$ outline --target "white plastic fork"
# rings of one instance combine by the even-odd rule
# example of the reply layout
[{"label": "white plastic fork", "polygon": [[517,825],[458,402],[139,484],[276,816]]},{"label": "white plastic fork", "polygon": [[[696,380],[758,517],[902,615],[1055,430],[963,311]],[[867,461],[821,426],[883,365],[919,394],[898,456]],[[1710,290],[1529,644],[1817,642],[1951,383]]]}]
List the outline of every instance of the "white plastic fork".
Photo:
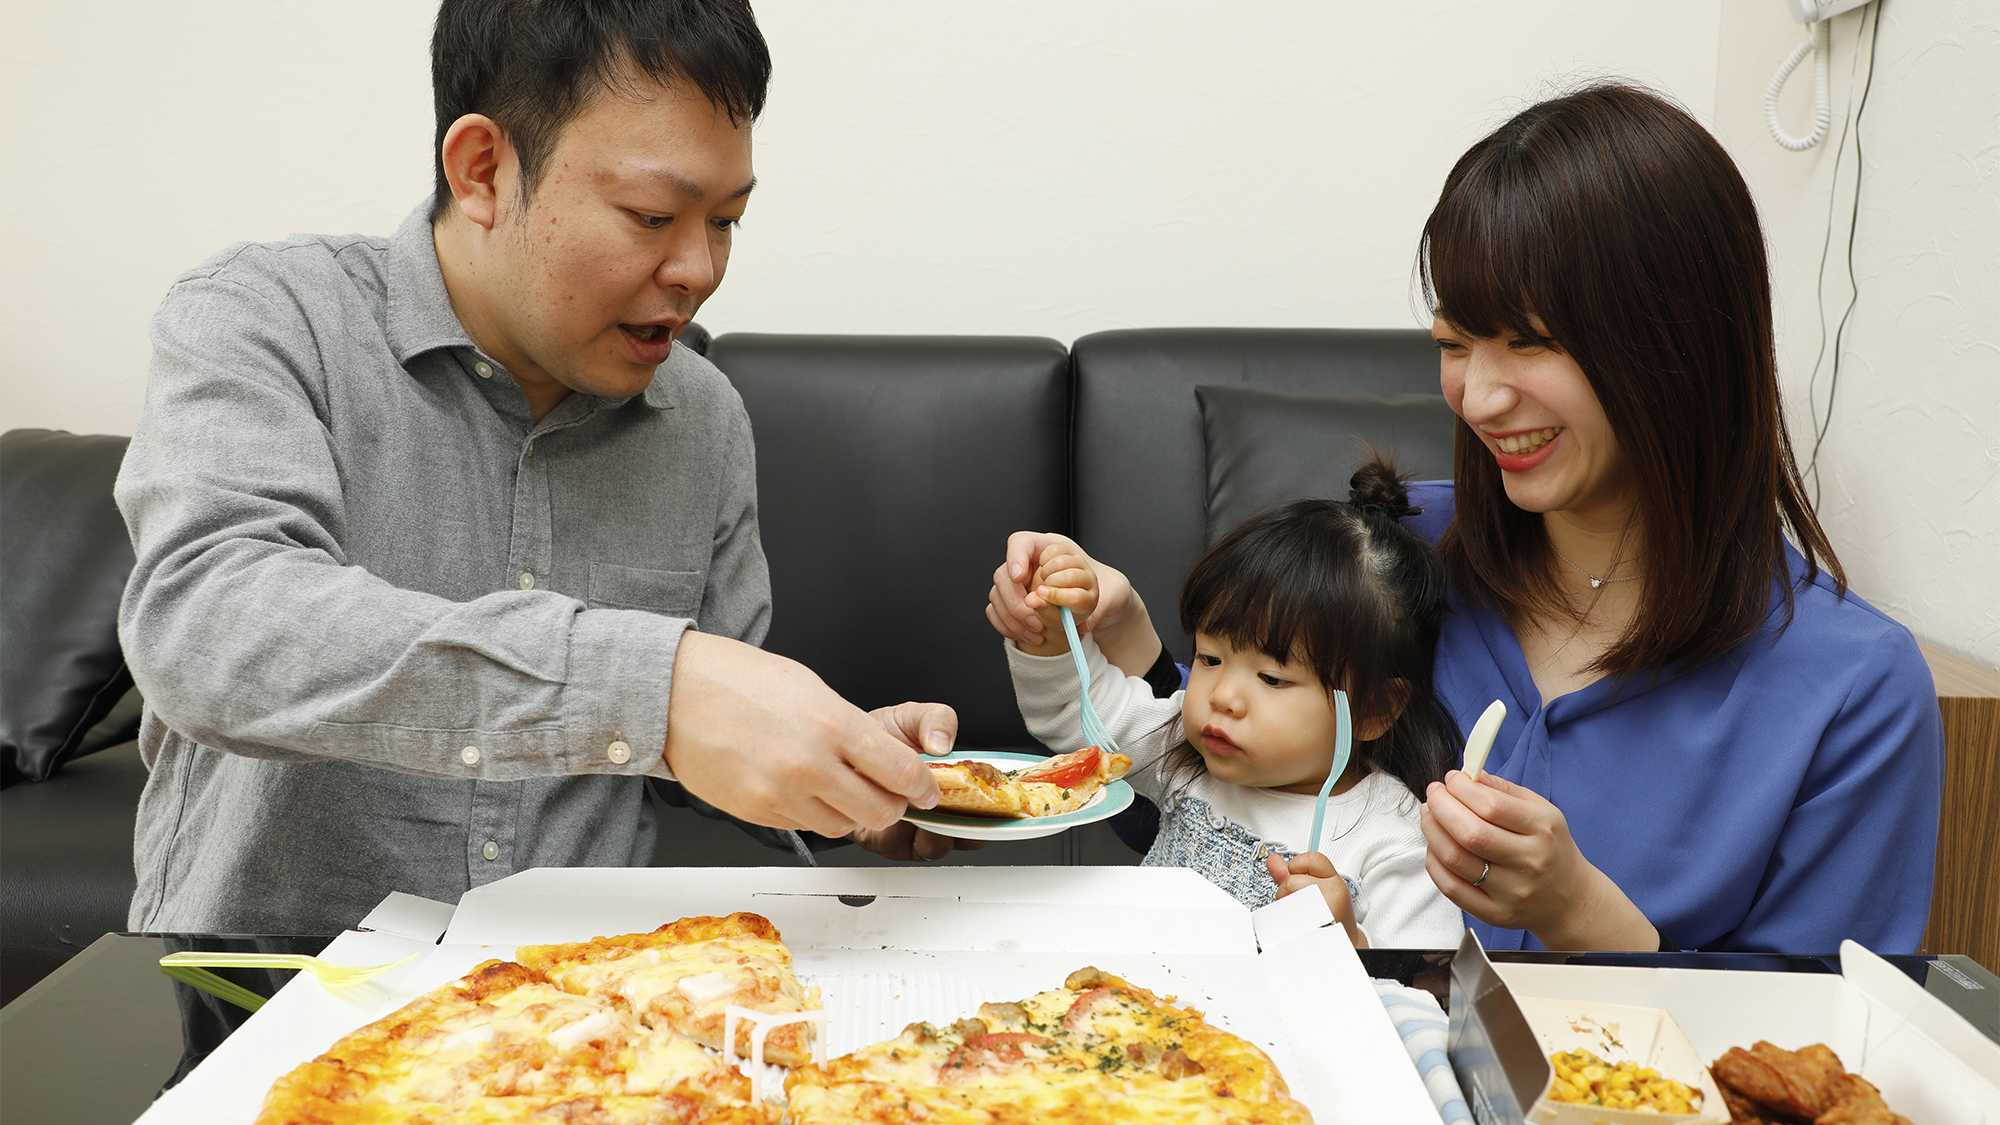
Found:
[{"label": "white plastic fork", "polygon": [[167,955],[159,960],[162,966],[269,968],[291,968],[310,972],[327,988],[339,988],[354,985],[381,975],[414,959],[416,954],[391,963],[365,966],[340,965],[307,955],[272,953],[184,951]]},{"label": "white plastic fork", "polygon": [[1090,674],[1071,610],[1067,606],[1059,607],[1062,623],[1081,685],[1080,724],[1088,745],[1096,745],[1105,755],[1120,753],[1118,745],[1104,726],[1090,698]]}]

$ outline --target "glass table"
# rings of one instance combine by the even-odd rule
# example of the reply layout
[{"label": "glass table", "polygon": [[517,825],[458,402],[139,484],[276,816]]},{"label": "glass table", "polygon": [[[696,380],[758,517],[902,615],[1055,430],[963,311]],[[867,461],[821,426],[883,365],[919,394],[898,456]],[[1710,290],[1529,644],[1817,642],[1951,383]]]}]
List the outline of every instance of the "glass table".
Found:
[{"label": "glass table", "polygon": [[[0,1122],[127,1125],[246,1020],[251,1013],[165,976],[157,965],[162,955],[188,949],[318,954],[332,937],[250,937],[108,934],[0,1010]],[[1897,955],[1891,961],[1990,1038],[2000,1042],[2000,978],[1963,955]],[[1682,954],[1582,954],[1494,952],[1493,960],[1824,973],[1839,972],[1838,955]],[[1450,952],[1368,949],[1360,954],[1370,975],[1424,988],[1448,1002]],[[216,969],[211,971],[264,997],[272,994],[296,973],[289,971]]]}]

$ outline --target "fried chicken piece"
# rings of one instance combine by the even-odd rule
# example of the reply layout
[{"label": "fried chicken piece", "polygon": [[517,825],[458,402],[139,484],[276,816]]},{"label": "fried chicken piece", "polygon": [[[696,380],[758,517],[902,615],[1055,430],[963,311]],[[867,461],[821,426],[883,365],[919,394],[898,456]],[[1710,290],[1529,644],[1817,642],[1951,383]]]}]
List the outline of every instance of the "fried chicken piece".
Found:
[{"label": "fried chicken piece", "polygon": [[1834,1107],[1845,1093],[1845,1072],[1834,1053],[1818,1043],[1799,1052],[1788,1051],[1761,1040],[1748,1051],[1733,1047],[1710,1067],[1717,1079],[1770,1110],[1789,1117],[1812,1120]]},{"label": "fried chicken piece", "polygon": [[1729,1110],[1731,1125],[1782,1125],[1786,1119],[1769,1115],[1769,1110],[1718,1077],[1717,1086],[1722,1096],[1725,1107]]},{"label": "fried chicken piece", "polygon": [[1833,1107],[1815,1119],[1814,1125],[1911,1125],[1909,1119],[1896,1114],[1888,1108],[1876,1087],[1858,1075],[1844,1073],[1839,1099]]}]

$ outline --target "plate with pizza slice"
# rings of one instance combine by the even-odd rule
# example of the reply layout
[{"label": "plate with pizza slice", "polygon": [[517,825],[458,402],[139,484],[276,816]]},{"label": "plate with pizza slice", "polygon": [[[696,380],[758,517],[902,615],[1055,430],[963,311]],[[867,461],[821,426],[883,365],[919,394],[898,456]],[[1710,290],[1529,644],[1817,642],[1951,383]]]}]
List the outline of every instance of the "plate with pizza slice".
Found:
[{"label": "plate with pizza slice", "polygon": [[963,751],[927,761],[939,784],[942,800],[931,810],[910,809],[903,819],[938,834],[977,840],[1024,840],[1051,835],[1111,817],[1130,805],[1134,792],[1122,778],[1132,764],[1123,754],[1107,754],[1094,746],[1054,757],[992,751]]}]

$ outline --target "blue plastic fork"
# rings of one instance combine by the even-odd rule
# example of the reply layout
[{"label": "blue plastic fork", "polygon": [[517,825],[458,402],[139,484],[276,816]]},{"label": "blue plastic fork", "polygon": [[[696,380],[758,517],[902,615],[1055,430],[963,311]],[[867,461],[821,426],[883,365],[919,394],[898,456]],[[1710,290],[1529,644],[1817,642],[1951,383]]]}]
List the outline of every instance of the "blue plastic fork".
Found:
[{"label": "blue plastic fork", "polygon": [[1319,851],[1326,806],[1332,789],[1345,771],[1351,755],[1351,718],[1348,697],[1344,691],[1333,689],[1337,724],[1336,739],[1336,750],[1329,775],[1317,796],[1309,840],[1309,850]]},{"label": "blue plastic fork", "polygon": [[1065,606],[1059,608],[1062,623],[1081,685],[1080,720],[1083,734],[1087,740],[1087,745],[1097,745],[1106,755],[1119,753],[1119,747],[1103,724],[1090,698],[1090,675],[1086,658],[1074,622],[1072,611]]}]

